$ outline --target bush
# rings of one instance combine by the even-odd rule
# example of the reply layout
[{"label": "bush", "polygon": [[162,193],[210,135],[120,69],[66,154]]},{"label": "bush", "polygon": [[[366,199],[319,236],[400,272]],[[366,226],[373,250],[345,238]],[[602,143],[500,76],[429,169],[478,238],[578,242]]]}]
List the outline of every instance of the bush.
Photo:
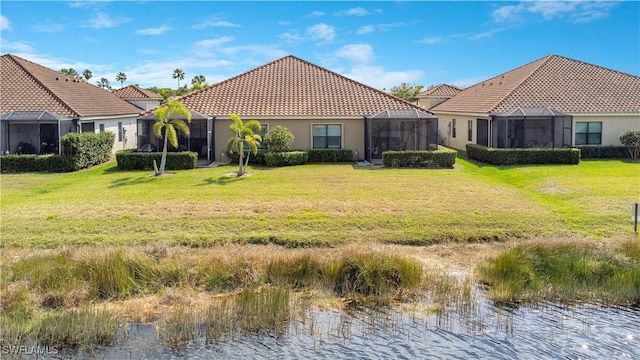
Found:
[{"label": "bush", "polygon": [[577,149],[580,149],[581,153],[581,158],[585,159],[590,158],[629,158],[630,156],[629,152],[625,146],[594,146],[592,145],[588,146],[576,146]]},{"label": "bush", "polygon": [[306,150],[308,153],[308,162],[321,163],[351,162],[353,162],[353,151],[348,149],[312,149],[310,150]]},{"label": "bush", "polygon": [[640,155],[640,129],[634,129],[632,130],[628,130],[622,133],[619,137],[620,142],[627,147],[629,153],[632,159],[637,159]]},{"label": "bush", "polygon": [[0,163],[0,172],[3,173],[39,172],[45,171],[54,172],[64,172],[73,171],[70,159],[67,156],[50,154],[46,155],[18,155],[13,154],[2,156]]},{"label": "bush", "polygon": [[[256,165],[266,165],[265,155],[268,151],[261,149],[255,154],[251,153],[249,160],[249,164]],[[239,156],[237,152],[232,153],[234,154],[228,154],[231,160],[231,164],[238,164],[239,160]],[[250,152],[248,149],[244,153],[243,160],[245,161]]]},{"label": "bush", "polygon": [[[162,154],[161,152],[136,152],[132,150],[123,150],[116,153],[117,168],[120,170],[152,170],[154,159],[158,164],[161,162]],[[198,155],[194,152],[168,152],[166,160],[166,170],[179,170],[192,169],[196,168]]]},{"label": "bush", "polygon": [[431,167],[450,168],[454,166],[457,153],[455,150],[440,146],[439,145],[438,150],[432,151],[384,151],[382,154],[383,163],[385,167]]},{"label": "bush", "polygon": [[281,126],[276,126],[267,133],[264,137],[263,142],[266,146],[269,151],[277,152],[281,152],[288,151],[295,138],[292,132],[288,128]]},{"label": "bush", "polygon": [[290,166],[301,165],[306,164],[308,160],[308,153],[305,151],[291,151],[289,152],[266,152],[265,157],[266,165],[273,167]]},{"label": "bush", "polygon": [[115,138],[115,134],[108,132],[102,133],[67,133],[61,139],[63,151],[63,155],[69,159],[72,170],[78,170],[91,167],[109,161]]},{"label": "bush", "polygon": [[580,159],[580,149],[574,148],[541,149],[537,148],[524,148],[504,149],[488,148],[484,146],[475,144],[466,144],[467,155],[471,158],[488,164],[497,165],[541,164],[578,164]]}]

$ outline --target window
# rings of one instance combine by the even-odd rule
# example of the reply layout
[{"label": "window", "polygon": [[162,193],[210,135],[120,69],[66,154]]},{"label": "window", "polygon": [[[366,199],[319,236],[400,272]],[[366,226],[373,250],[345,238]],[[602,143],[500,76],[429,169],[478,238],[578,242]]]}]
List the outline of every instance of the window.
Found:
[{"label": "window", "polygon": [[104,133],[105,131],[105,126],[104,124],[100,124],[99,127],[99,129],[100,133]]},{"label": "window", "polygon": [[602,131],[602,122],[576,122],[575,145],[601,145]]},{"label": "window", "polygon": [[264,142],[264,138],[267,133],[268,133],[269,129],[269,128],[268,124],[261,124],[261,128],[259,132],[257,134],[261,136],[262,140],[259,145],[258,148],[259,149],[266,149],[266,146]]},{"label": "window", "polygon": [[457,123],[456,119],[452,119],[452,137],[455,138],[456,138],[457,128]]},{"label": "window", "polygon": [[472,120],[468,120],[468,141],[472,141],[473,139],[473,132],[472,125],[473,127],[473,122]]},{"label": "window", "polygon": [[95,127],[93,122],[89,122],[91,123],[82,123],[81,126],[81,132],[84,133],[91,133],[95,132]]},{"label": "window", "polygon": [[313,125],[313,148],[316,149],[328,148],[329,149],[340,149],[342,145],[341,132],[342,134],[342,126],[337,124],[335,125]]},{"label": "window", "polygon": [[122,122],[118,122],[118,142],[122,142],[123,140],[123,127]]}]

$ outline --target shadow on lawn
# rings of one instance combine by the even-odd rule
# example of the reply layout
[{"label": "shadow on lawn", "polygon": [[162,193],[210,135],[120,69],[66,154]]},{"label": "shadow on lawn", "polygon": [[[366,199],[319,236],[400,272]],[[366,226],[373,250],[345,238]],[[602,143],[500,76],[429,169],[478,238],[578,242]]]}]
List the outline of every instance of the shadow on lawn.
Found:
[{"label": "shadow on lawn", "polygon": [[203,179],[204,183],[197,185],[196,186],[219,185],[226,185],[234,183],[240,181],[244,180],[246,177],[236,177],[225,175],[224,175],[217,178],[211,178]]},{"label": "shadow on lawn", "polygon": [[126,186],[145,184],[150,183],[156,181],[157,177],[153,176],[145,176],[141,177],[129,177],[117,179],[112,182],[109,188],[116,188]]}]

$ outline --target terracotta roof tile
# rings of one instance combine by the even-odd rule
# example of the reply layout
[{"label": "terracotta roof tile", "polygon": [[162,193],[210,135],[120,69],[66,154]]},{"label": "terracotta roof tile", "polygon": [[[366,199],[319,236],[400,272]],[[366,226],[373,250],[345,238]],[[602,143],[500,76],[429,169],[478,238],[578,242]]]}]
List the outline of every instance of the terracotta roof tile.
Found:
[{"label": "terracotta roof tile", "polygon": [[431,109],[436,112],[445,111],[484,113],[502,112],[519,107],[549,107],[566,113],[640,113],[640,77],[639,77],[557,55],[550,55],[467,88],[448,100]]},{"label": "terracotta roof tile", "polygon": [[49,111],[56,114],[68,117],[105,116],[116,115],[138,114],[140,109],[125,101],[108,91],[62,73],[10,54],[0,56],[0,113],[19,110],[26,111]]},{"label": "terracotta roof tile", "polygon": [[453,85],[445,84],[441,84],[432,86],[416,95],[417,97],[438,96],[452,96],[457,94],[463,90]]},{"label": "terracotta roof tile", "polygon": [[371,115],[388,108],[401,109],[405,108],[425,110],[403,100],[293,56],[289,55],[196,92],[184,96],[180,99],[188,108],[210,116],[225,116],[233,112],[243,117],[280,116],[360,116]]},{"label": "terracotta roof tile", "polygon": [[145,89],[139,87],[135,85],[129,85],[120,89],[114,90],[113,89],[112,93],[123,99],[146,99],[163,100],[162,96],[152,91]]}]

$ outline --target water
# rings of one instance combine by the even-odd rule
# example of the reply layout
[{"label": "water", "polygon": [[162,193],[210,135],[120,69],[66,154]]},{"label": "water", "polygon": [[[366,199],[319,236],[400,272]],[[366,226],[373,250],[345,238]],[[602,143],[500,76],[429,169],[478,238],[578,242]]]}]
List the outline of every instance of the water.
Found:
[{"label": "water", "polygon": [[[391,310],[384,312],[362,310],[353,312],[311,310],[303,317],[292,321],[286,334],[278,337],[263,335],[241,335],[207,344],[203,336],[176,349],[164,348],[153,325],[129,325],[128,336],[117,346],[99,350],[92,355],[98,359],[348,359],[592,359],[640,359],[640,308],[587,305],[565,306],[553,303],[513,308],[496,306],[481,298],[474,307],[450,308],[436,315],[424,312]],[[68,357],[86,357],[86,353]],[[55,358],[65,357],[59,354]]]}]

